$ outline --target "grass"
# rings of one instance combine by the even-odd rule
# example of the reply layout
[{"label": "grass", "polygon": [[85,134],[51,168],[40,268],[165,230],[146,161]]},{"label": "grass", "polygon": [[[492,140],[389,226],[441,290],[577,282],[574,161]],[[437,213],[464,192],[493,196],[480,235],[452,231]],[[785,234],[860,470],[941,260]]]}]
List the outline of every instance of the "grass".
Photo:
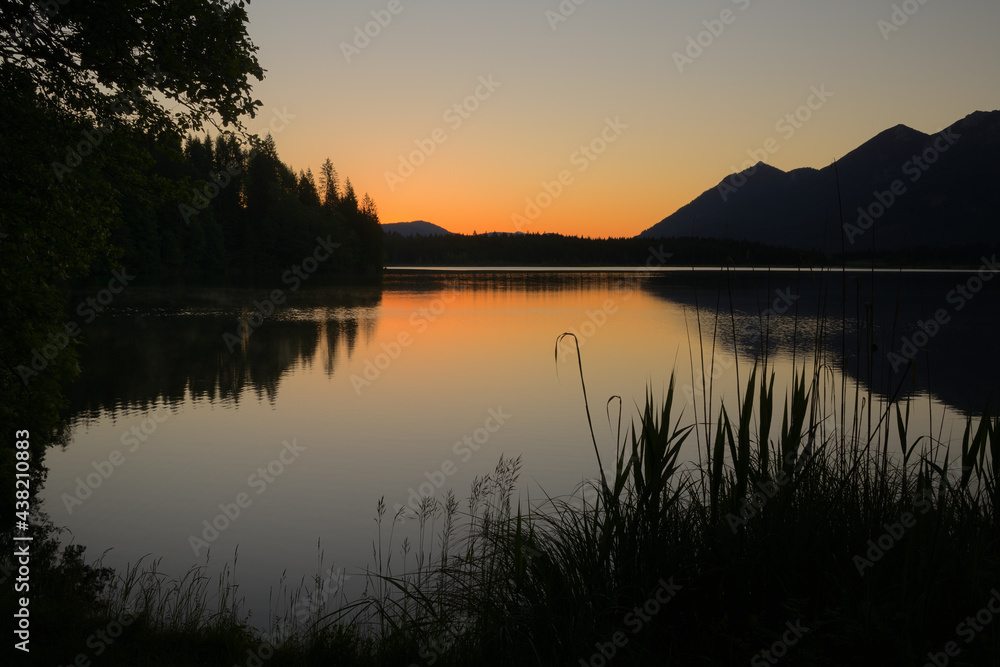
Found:
[{"label": "grass", "polygon": [[[913,434],[910,424],[911,399],[880,398],[834,375],[817,339],[812,357],[796,358],[794,376],[783,398],[776,395],[764,321],[764,342],[732,409],[723,403],[714,415],[711,385],[695,396],[693,419],[679,411],[673,377],[661,398],[650,392],[629,426],[619,430],[614,459],[604,462],[592,426],[582,358],[576,348],[580,382],[599,477],[569,497],[520,498],[516,493],[521,459],[501,459],[493,472],[474,481],[468,498],[425,498],[417,514],[418,538],[395,543],[396,519],[380,500],[375,514],[378,530],[364,596],[355,602],[310,594],[328,588],[333,571],[320,568],[312,587],[278,588],[283,610],[273,612],[269,633],[254,630],[243,613],[232,569],[212,582],[198,569],[175,581],[140,563],[119,574],[99,568],[78,594],[72,632],[41,649],[52,664],[66,664],[87,647],[86,635],[118,619],[135,618],[99,660],[106,665],[599,665],[608,663],[682,665],[771,664],[762,653],[777,643],[786,665],[923,664],[953,641],[961,652],[948,664],[993,664],[1000,655],[1000,617],[968,635],[966,619],[983,609],[1000,585],[998,537],[1000,418],[988,411],[968,419],[960,441],[952,446],[929,433]],[[721,345],[718,333],[691,358],[710,370]],[[43,594],[42,622],[60,624],[56,600]],[[779,643],[795,623],[808,630],[791,645]],[[857,346],[872,344],[859,333]],[[683,456],[693,446],[698,460]]]}]

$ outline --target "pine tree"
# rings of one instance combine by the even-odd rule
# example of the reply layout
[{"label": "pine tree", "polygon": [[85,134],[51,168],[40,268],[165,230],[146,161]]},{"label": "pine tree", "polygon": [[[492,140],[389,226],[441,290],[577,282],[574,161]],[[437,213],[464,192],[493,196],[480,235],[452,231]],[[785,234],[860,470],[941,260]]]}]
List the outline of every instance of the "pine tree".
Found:
[{"label": "pine tree", "polygon": [[361,204],[361,211],[365,216],[371,218],[375,223],[379,222],[376,205],[367,192],[366,191]]},{"label": "pine tree", "polygon": [[345,181],[345,190],[340,202],[342,210],[346,213],[358,212],[358,202],[357,197],[349,177]]},{"label": "pine tree", "polygon": [[321,206],[320,196],[311,169],[308,169],[304,172],[300,170],[297,186],[297,192],[300,202],[309,207],[313,207],[317,208]]},{"label": "pine tree", "polygon": [[321,167],[320,176],[320,185],[319,192],[321,196],[323,205],[330,209],[335,209],[339,201],[339,178],[337,172],[329,158],[327,158]]},{"label": "pine tree", "polygon": [[245,246],[244,222],[244,212],[246,173],[247,168],[246,154],[236,136],[231,133],[218,135],[215,144],[215,159],[214,170],[221,189],[218,194],[212,201],[212,206],[222,231],[225,247],[230,258]]},{"label": "pine tree", "polygon": [[379,269],[385,264],[384,235],[379,220],[376,205],[366,192],[362,201],[360,212],[361,224],[360,235],[364,251],[364,262],[367,268]]}]

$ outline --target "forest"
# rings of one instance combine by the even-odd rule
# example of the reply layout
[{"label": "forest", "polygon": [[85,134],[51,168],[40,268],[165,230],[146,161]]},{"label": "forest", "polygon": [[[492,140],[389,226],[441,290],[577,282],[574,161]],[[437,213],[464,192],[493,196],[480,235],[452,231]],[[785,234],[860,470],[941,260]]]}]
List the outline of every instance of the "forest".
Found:
[{"label": "forest", "polygon": [[821,253],[769,246],[754,242],[689,238],[651,239],[647,238],[589,238],[547,233],[524,233],[514,234],[492,233],[466,235],[406,236],[390,231],[383,236],[387,266],[547,266],[551,267],[590,266],[618,267],[717,266],[793,266],[816,265],[824,261]]},{"label": "forest", "polygon": [[318,183],[311,170],[296,172],[280,160],[273,137],[269,135],[253,145],[242,144],[233,134],[187,138],[186,142],[156,146],[151,176],[165,182],[173,195],[160,203],[152,202],[139,191],[127,192],[123,198],[121,224],[111,233],[111,244],[120,250],[122,263],[153,279],[179,276],[209,278],[252,278],[277,273],[312,253],[318,238],[330,238],[340,246],[320,270],[324,274],[378,274],[383,264],[382,235],[375,204],[366,193],[360,202],[348,177],[341,186],[337,171],[328,158],[321,168]]}]

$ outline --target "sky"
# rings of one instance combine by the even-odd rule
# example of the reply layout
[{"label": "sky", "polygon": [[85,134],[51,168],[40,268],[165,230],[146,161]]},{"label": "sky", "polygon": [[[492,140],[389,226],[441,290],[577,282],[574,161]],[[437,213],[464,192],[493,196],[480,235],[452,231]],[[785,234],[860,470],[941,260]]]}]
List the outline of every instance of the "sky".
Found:
[{"label": "sky", "polygon": [[311,168],[315,174],[327,156],[359,194],[373,197],[382,223],[425,220],[455,232],[548,232],[596,237],[633,236],[655,224],[731,174],[762,160],[783,170],[826,166],[878,133],[900,123],[932,134],[975,111],[1000,109],[1000,39],[1000,1],[987,0],[727,0],[657,2],[641,0],[256,0],[248,6],[249,32],[267,76],[254,89],[264,106],[247,127],[265,134],[272,127],[281,159],[296,170]]}]

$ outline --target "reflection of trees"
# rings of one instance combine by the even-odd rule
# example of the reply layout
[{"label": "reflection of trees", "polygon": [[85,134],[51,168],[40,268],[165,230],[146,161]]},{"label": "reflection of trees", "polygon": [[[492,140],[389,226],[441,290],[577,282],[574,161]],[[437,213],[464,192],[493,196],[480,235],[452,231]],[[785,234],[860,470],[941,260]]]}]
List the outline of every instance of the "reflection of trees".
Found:
[{"label": "reflection of trees", "polygon": [[[945,297],[955,284],[967,280],[967,274],[875,273],[850,273],[845,280],[839,273],[767,273],[732,273],[667,274],[640,283],[650,295],[690,308],[699,308],[706,336],[710,339],[715,316],[719,312],[717,354],[733,355],[733,324],[740,354],[752,359],[761,352],[765,339],[769,355],[796,353],[797,364],[811,366],[817,340],[821,340],[823,359],[884,396],[929,393],[945,403],[968,413],[980,412],[1000,387],[1000,356],[995,353],[995,332],[1000,325],[1000,291],[983,291],[960,312],[954,312]],[[886,358],[889,351],[899,352],[902,336],[913,336],[918,321],[927,321],[942,307],[953,317],[916,356],[909,375],[904,367],[894,370]],[[769,323],[758,315],[770,308],[777,291],[789,289],[800,297],[785,315],[772,316]]]},{"label": "reflection of trees", "polygon": [[353,317],[348,317],[339,321],[338,325],[345,339],[347,351],[349,356],[353,353],[358,337],[358,325],[357,320]]},{"label": "reflection of trees", "polygon": [[246,312],[232,306],[180,311],[148,304],[102,315],[84,329],[85,344],[81,349],[82,376],[67,392],[73,416],[94,416],[127,408],[148,409],[156,402],[179,405],[189,392],[192,398],[217,402],[236,402],[251,389],[259,399],[275,400],[281,378],[297,365],[322,361],[324,371],[332,376],[340,353],[351,356],[361,330],[368,341],[374,333],[379,290],[355,294],[334,294],[335,301],[326,298],[320,307],[303,301],[280,308],[230,353],[222,335],[235,333]]},{"label": "reflection of trees", "polygon": [[514,292],[569,294],[582,294],[601,289],[636,289],[643,273],[586,269],[567,271],[515,271],[483,269],[451,272],[406,272],[400,271],[386,274],[382,282],[387,289],[415,293],[424,293],[431,297],[443,291],[508,293]]},{"label": "reflection of trees", "polygon": [[[325,336],[327,347],[324,370],[327,375],[332,377],[335,372],[338,355],[338,344],[340,340],[341,328],[339,320],[329,319],[325,323]],[[350,350],[347,357],[351,356]]]},{"label": "reflection of trees", "polygon": [[377,326],[377,316],[373,308],[341,308],[329,314],[323,325],[326,341],[327,354],[324,360],[324,371],[331,377],[334,373],[341,346],[347,354],[348,358],[352,357],[359,335],[359,330],[363,332],[364,340],[369,341],[374,337]]},{"label": "reflection of trees", "polygon": [[[702,313],[703,333],[710,340],[716,311],[719,315],[717,355],[732,355],[732,326],[735,319],[737,345],[742,358],[753,358],[766,337],[770,355],[797,352],[797,363],[810,365],[819,324],[825,360],[865,383],[882,396],[891,395],[900,384],[904,392],[930,392],[942,401],[964,411],[979,411],[997,388],[1000,359],[991,349],[1000,320],[1000,291],[984,290],[960,312],[953,312],[944,297],[957,280],[954,275],[877,274],[870,326],[865,305],[872,300],[871,276],[853,273],[845,283],[838,274],[733,273],[731,319],[729,279],[719,272],[682,272],[646,277],[609,273],[580,274],[495,272],[470,274],[388,275],[384,285],[398,291],[440,294],[442,290],[547,292],[566,295],[597,290],[636,290]],[[350,358],[360,339],[373,340],[381,294],[379,287],[301,291],[256,329],[242,347],[229,352],[221,336],[235,331],[242,310],[267,291],[251,290],[224,293],[205,290],[156,294],[155,304],[114,303],[117,311],[105,313],[82,329],[86,345],[80,349],[84,377],[68,391],[73,415],[147,407],[157,401],[178,405],[189,391],[193,398],[236,402],[251,388],[259,399],[275,400],[281,379],[297,364],[318,364],[332,377],[343,354]],[[916,322],[931,317],[937,308],[948,308],[954,317],[917,357],[915,373],[893,372],[885,358],[889,349],[898,349],[901,335],[912,335]],[[766,323],[757,318],[775,298],[775,291],[790,288],[801,297],[788,312]],[[869,326],[876,350],[868,346]]]}]

